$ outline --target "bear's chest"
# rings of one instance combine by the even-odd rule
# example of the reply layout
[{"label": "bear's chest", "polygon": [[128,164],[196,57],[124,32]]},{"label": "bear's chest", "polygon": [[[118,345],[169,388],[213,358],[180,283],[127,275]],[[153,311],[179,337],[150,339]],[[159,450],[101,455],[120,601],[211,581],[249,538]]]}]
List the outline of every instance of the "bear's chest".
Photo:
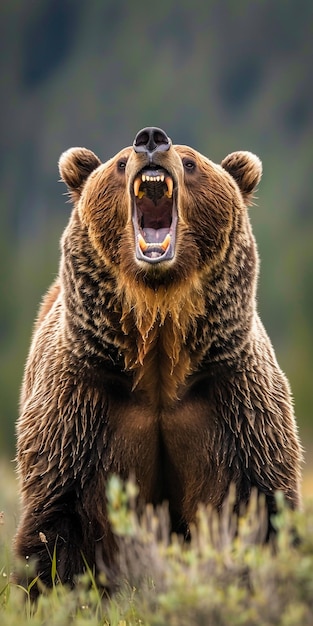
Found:
[{"label": "bear's chest", "polygon": [[156,408],[150,402],[147,394],[139,389],[129,392],[112,394],[108,403],[109,411],[108,418],[114,455],[110,472],[117,473],[126,478],[130,475],[135,475],[143,500],[156,504],[164,500],[171,502],[182,501],[182,495],[195,479],[202,485],[207,475],[210,462],[210,443],[215,436],[213,432],[216,427],[213,414],[206,400],[192,388],[181,389],[181,397],[170,404]]}]

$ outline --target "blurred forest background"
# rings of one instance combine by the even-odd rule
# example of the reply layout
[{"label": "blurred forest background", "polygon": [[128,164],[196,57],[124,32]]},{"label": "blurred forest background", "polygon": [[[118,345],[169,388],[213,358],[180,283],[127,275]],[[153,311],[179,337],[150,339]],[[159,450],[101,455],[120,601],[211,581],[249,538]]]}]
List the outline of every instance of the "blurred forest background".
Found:
[{"label": "blurred forest background", "polygon": [[117,0],[2,0],[0,7],[1,148],[0,153],[0,263],[1,273],[0,328],[1,345],[0,364],[0,453],[13,458],[15,442],[14,426],[17,415],[20,383],[31,335],[32,323],[42,295],[58,271],[59,240],[71,210],[64,196],[65,189],[58,181],[57,161],[62,151],[74,145],[87,146],[105,160],[133,141],[136,131],[147,125],[161,126],[176,143],[187,143],[217,162],[233,150],[246,149],[257,153],[263,161],[264,172],[256,205],[249,210],[262,259],[258,298],[261,315],[275,347],[280,364],[290,379],[302,439],[307,450],[313,449],[312,382],[313,358],[312,290],[313,268],[313,157],[313,4],[311,0],[160,0],[156,3]]}]

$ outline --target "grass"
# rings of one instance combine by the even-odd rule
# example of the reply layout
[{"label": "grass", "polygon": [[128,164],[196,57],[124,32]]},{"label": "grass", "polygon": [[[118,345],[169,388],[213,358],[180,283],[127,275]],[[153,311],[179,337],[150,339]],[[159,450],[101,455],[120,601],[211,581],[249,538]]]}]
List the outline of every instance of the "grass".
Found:
[{"label": "grass", "polygon": [[[131,483],[124,487],[117,478],[112,478],[108,494],[110,517],[121,547],[120,556],[121,586],[112,598],[108,598],[98,589],[90,568],[80,580],[72,592],[58,583],[55,551],[50,554],[52,579],[55,583],[50,593],[41,596],[36,609],[29,601],[29,589],[23,589],[10,582],[10,572],[14,565],[11,550],[11,543],[17,522],[18,510],[13,470],[4,462],[0,466],[0,510],[4,511],[0,519],[0,626],[15,626],[20,623],[27,626],[268,626],[308,626],[313,624],[313,502],[306,498],[303,512],[290,513],[278,495],[279,513],[274,521],[279,531],[276,550],[258,545],[254,540],[262,527],[262,516],[256,514],[256,502],[252,501],[250,509],[240,525],[238,536],[234,536],[234,531],[227,514],[219,524],[214,514],[199,508],[198,527],[192,534],[192,541],[185,546],[176,536],[169,543],[167,512],[163,507],[157,514],[149,507],[139,521],[131,505],[135,495],[134,487]],[[299,540],[295,546],[295,532]]]}]

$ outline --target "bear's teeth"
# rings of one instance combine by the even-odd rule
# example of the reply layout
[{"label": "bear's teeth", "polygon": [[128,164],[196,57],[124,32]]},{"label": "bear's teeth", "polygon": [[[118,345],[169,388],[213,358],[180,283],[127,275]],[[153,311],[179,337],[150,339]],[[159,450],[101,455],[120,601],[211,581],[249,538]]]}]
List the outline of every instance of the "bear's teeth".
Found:
[{"label": "bear's teeth", "polygon": [[161,244],[161,248],[165,251],[167,250],[170,244],[171,240],[171,235],[169,234],[168,233]]},{"label": "bear's teeth", "polygon": [[144,253],[147,250],[148,246],[148,245],[142,235],[139,232],[138,237],[138,243],[140,248]]},{"label": "bear's teeth", "polygon": [[154,176],[145,174],[141,174],[135,178],[133,185],[134,193],[135,197],[141,198],[146,194],[142,191],[140,191],[140,186],[142,182],[151,182],[155,183],[160,182],[165,182],[167,186],[167,191],[165,192],[168,198],[172,198],[173,188],[173,181],[171,177],[163,174]]},{"label": "bear's teeth", "polygon": [[134,181],[133,187],[134,189],[134,194],[137,198],[139,194],[139,190],[141,183],[142,182],[140,177],[138,176]]},{"label": "bear's teeth", "polygon": [[171,235],[168,233],[165,237],[162,243],[157,244],[157,243],[150,242],[152,243],[147,243],[144,238],[139,232],[138,235],[138,244],[142,252],[146,252],[149,248],[154,248],[157,246],[159,247],[165,252],[168,248],[170,244],[171,240]]},{"label": "bear's teeth", "polygon": [[173,193],[173,181],[171,177],[170,176],[166,176],[165,180],[167,187],[168,191],[167,189],[166,195],[169,197],[167,198],[171,198]]}]

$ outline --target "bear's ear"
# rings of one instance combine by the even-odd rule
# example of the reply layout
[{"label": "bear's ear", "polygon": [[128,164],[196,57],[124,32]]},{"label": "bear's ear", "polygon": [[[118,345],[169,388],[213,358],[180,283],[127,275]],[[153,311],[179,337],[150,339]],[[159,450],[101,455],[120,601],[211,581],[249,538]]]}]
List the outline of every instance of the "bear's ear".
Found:
[{"label": "bear's ear", "polygon": [[79,199],[84,184],[91,172],[97,168],[101,163],[98,157],[91,151],[85,148],[76,147],[68,150],[62,154],[59,160],[59,170],[61,178],[68,188],[68,190],[72,200],[75,201]]},{"label": "bear's ear", "polygon": [[246,151],[238,151],[230,154],[224,158],[221,164],[224,169],[234,178],[240,189],[244,199],[247,204],[252,201],[253,193],[261,178],[262,174],[262,164],[259,158],[250,152]]}]

